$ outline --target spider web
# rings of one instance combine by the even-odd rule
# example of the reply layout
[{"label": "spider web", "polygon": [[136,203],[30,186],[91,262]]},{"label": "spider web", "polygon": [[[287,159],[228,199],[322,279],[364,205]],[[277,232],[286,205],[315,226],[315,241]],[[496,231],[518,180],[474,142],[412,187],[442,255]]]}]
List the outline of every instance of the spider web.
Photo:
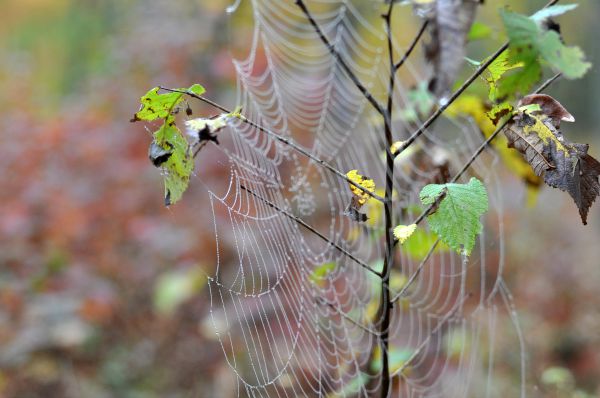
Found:
[{"label": "spider web", "polygon": [[[226,190],[207,185],[218,260],[215,273],[208,279],[211,301],[210,319],[226,360],[237,381],[237,397],[343,397],[376,395],[379,387],[378,317],[376,311],[381,296],[381,280],[367,268],[381,269],[384,254],[382,206],[372,199],[366,206],[370,219],[362,224],[343,214],[352,197],[346,181],[281,141],[241,121],[220,135],[221,145],[204,148],[199,161],[208,151],[221,157],[217,162],[230,171]],[[468,259],[447,251],[432,251],[418,259],[399,249],[391,288],[404,293],[394,306],[389,335],[395,397],[428,397],[505,396],[495,378],[495,368],[515,366],[521,379],[507,391],[509,396],[525,395],[525,361],[522,338],[511,297],[501,277],[504,264],[501,188],[494,155],[489,153],[477,159],[469,170],[484,182],[488,190],[491,211],[474,253]],[[252,47],[245,58],[234,60],[238,78],[238,103],[248,119],[300,145],[341,172],[357,169],[383,187],[385,176],[383,122],[319,38],[299,7],[291,0],[253,0],[241,6],[251,7],[254,20]],[[386,96],[388,77],[385,31],[382,18],[383,2],[326,0],[306,2],[313,16],[340,55],[371,92],[380,99]],[[428,167],[443,160],[453,176],[484,141],[473,124],[440,121],[415,144],[411,155],[396,160],[395,224],[408,224],[420,214],[418,193],[423,186],[439,178],[439,168]],[[409,107],[408,88],[425,78],[407,62],[403,67],[403,79],[394,92],[394,115],[400,115]],[[407,138],[422,122],[393,118],[394,141]],[[402,55],[415,32],[396,25],[395,54]],[[497,352],[498,340],[514,339],[515,359]],[[508,317],[512,322],[511,328],[500,327],[499,322]],[[397,7],[396,14],[412,12],[408,7]],[[320,232],[320,236],[308,230],[298,219]]]}]

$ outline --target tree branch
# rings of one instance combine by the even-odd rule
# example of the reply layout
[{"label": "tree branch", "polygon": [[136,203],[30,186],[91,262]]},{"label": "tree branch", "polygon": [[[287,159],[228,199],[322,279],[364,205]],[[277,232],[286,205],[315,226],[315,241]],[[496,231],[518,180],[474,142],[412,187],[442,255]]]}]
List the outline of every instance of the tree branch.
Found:
[{"label": "tree branch", "polygon": [[411,54],[414,49],[421,38],[427,27],[430,19],[425,19],[422,24],[420,29],[410,45],[402,58],[399,62],[395,64],[394,68],[394,72],[397,72],[402,66]]},{"label": "tree branch", "polygon": [[318,24],[313,17],[303,0],[295,0],[296,5],[298,5],[305,15],[323,43],[327,48],[330,53],[339,63],[348,76],[359,90],[377,111],[377,112],[383,116],[385,112],[383,107],[372,95],[369,90],[365,87],[357,76],[350,68],[345,60],[341,56],[325,35]]},{"label": "tree branch", "polygon": [[328,238],[313,227],[298,217],[285,210],[241,184],[240,185],[241,188],[249,193],[280,213],[307,229],[327,243],[334,247],[347,257],[354,261],[363,268],[380,277],[383,276],[379,272],[373,269],[364,262]]},{"label": "tree branch", "polygon": [[389,63],[389,78],[387,98],[387,107],[383,116],[386,147],[386,169],[384,215],[385,229],[385,254],[382,272],[382,280],[381,297],[378,310],[380,317],[379,332],[381,336],[380,343],[381,358],[382,364],[380,394],[381,398],[388,398],[391,392],[391,379],[389,365],[389,327],[391,320],[393,305],[390,299],[390,289],[389,284],[391,273],[394,266],[393,208],[392,204],[394,167],[394,156],[391,149],[393,143],[392,118],[396,71],[395,66],[393,46],[393,36],[391,19],[395,2],[391,0],[386,14],[382,15],[386,27]]}]

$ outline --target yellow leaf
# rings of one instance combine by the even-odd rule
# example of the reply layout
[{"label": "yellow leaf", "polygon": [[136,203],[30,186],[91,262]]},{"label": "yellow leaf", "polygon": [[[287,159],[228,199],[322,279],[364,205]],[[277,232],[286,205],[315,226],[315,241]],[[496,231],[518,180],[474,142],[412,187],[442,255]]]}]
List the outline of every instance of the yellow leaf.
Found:
[{"label": "yellow leaf", "polygon": [[404,143],[404,141],[397,141],[392,144],[390,149],[392,153],[393,154],[395,155],[402,146]]},{"label": "yellow leaf", "polygon": [[401,244],[405,242],[414,232],[416,230],[417,226],[416,224],[413,224],[409,225],[398,225],[398,226],[394,228],[393,233],[395,237]]},{"label": "yellow leaf", "polygon": [[[346,174],[349,179],[357,184],[358,184],[370,192],[375,192],[375,184],[373,180],[359,174],[357,170],[351,170]],[[351,191],[356,198],[357,203],[359,207],[365,204],[370,197],[370,195],[366,193],[366,191],[355,186],[351,184],[349,184]]]}]

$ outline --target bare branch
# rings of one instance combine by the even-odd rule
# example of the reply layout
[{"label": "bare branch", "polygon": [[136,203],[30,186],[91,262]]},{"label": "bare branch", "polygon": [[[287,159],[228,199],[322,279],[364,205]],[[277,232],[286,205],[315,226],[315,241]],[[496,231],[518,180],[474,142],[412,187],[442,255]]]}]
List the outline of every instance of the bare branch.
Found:
[{"label": "bare branch", "polygon": [[311,24],[321,40],[325,45],[330,53],[339,63],[342,68],[358,89],[377,111],[380,115],[384,116],[385,112],[383,107],[372,95],[369,90],[365,87],[357,76],[350,68],[345,60],[341,56],[325,35],[318,24],[314,19],[303,0],[296,0],[295,2],[303,12]]},{"label": "bare branch", "polygon": [[387,398],[391,391],[391,379],[389,365],[389,327],[391,320],[393,305],[390,299],[391,294],[389,284],[391,272],[394,267],[394,259],[393,210],[392,202],[393,190],[394,164],[394,156],[391,150],[393,142],[392,122],[393,102],[396,75],[392,37],[393,36],[391,19],[395,2],[391,0],[386,14],[382,16],[385,22],[387,38],[389,65],[389,78],[387,98],[387,107],[384,114],[384,128],[386,147],[386,169],[384,215],[385,229],[385,254],[382,272],[382,282],[381,297],[378,310],[380,326],[379,324],[381,357],[382,367],[380,393],[381,398]]},{"label": "bare branch", "polygon": [[411,54],[414,49],[424,33],[429,22],[429,19],[425,19],[422,24],[420,29],[415,37],[402,58],[399,62],[395,64],[394,68],[394,72],[397,72],[402,66]]},{"label": "bare branch", "polygon": [[381,337],[379,333],[363,325],[356,321],[346,313],[332,303],[327,301],[321,297],[317,297],[316,299],[318,303],[327,305],[329,307],[348,321],[361,329],[377,338]]},{"label": "bare branch", "polygon": [[285,210],[241,184],[240,187],[266,204],[277,211],[305,228],[338,250],[347,257],[349,258],[365,269],[381,278],[381,273],[373,269],[364,262],[328,238],[313,227],[298,217]]}]

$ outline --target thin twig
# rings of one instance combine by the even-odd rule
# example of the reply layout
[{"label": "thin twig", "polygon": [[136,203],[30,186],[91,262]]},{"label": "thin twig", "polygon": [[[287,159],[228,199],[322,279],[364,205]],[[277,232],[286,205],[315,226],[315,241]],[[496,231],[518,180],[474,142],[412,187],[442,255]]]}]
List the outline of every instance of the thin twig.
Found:
[{"label": "thin twig", "polygon": [[379,277],[383,276],[379,272],[373,269],[368,265],[340,246],[328,238],[313,227],[298,217],[285,210],[248,188],[241,184],[240,187],[266,204],[280,213],[307,229],[312,233],[320,238],[335,248],[362,267]]},{"label": "thin twig", "polygon": [[409,57],[424,33],[429,22],[429,19],[425,19],[422,24],[420,29],[410,45],[402,58],[399,62],[395,64],[394,68],[394,72],[397,72],[402,66]]},{"label": "thin twig", "polygon": [[348,65],[344,58],[340,55],[325,35],[307,7],[303,0],[296,0],[295,2],[303,12],[313,27],[315,31],[330,53],[339,63],[342,68],[346,73],[358,89],[377,111],[379,114],[384,115],[385,111],[383,107],[373,96],[368,89],[364,86],[360,80]]},{"label": "thin twig", "polygon": [[326,305],[332,309],[344,318],[364,331],[378,338],[381,336],[378,332],[372,330],[356,321],[346,313],[332,303],[331,303],[320,297],[317,297],[317,302]]},{"label": "thin twig", "polygon": [[393,304],[406,294],[407,291],[414,282],[419,275],[440,241],[439,237],[433,244],[430,248],[428,252],[419,265],[415,271],[410,277],[406,283],[393,299],[391,301]]},{"label": "thin twig", "polygon": [[[352,180],[350,179],[343,173],[332,166],[327,162],[317,157],[291,140],[261,126],[242,115],[238,118],[243,122],[277,140],[290,147],[330,171],[350,184],[364,191],[366,194],[383,203],[385,199]],[[202,96],[188,90],[173,89],[160,86],[159,88],[165,91],[185,94],[208,104],[225,113],[232,113],[231,110]]]}]

